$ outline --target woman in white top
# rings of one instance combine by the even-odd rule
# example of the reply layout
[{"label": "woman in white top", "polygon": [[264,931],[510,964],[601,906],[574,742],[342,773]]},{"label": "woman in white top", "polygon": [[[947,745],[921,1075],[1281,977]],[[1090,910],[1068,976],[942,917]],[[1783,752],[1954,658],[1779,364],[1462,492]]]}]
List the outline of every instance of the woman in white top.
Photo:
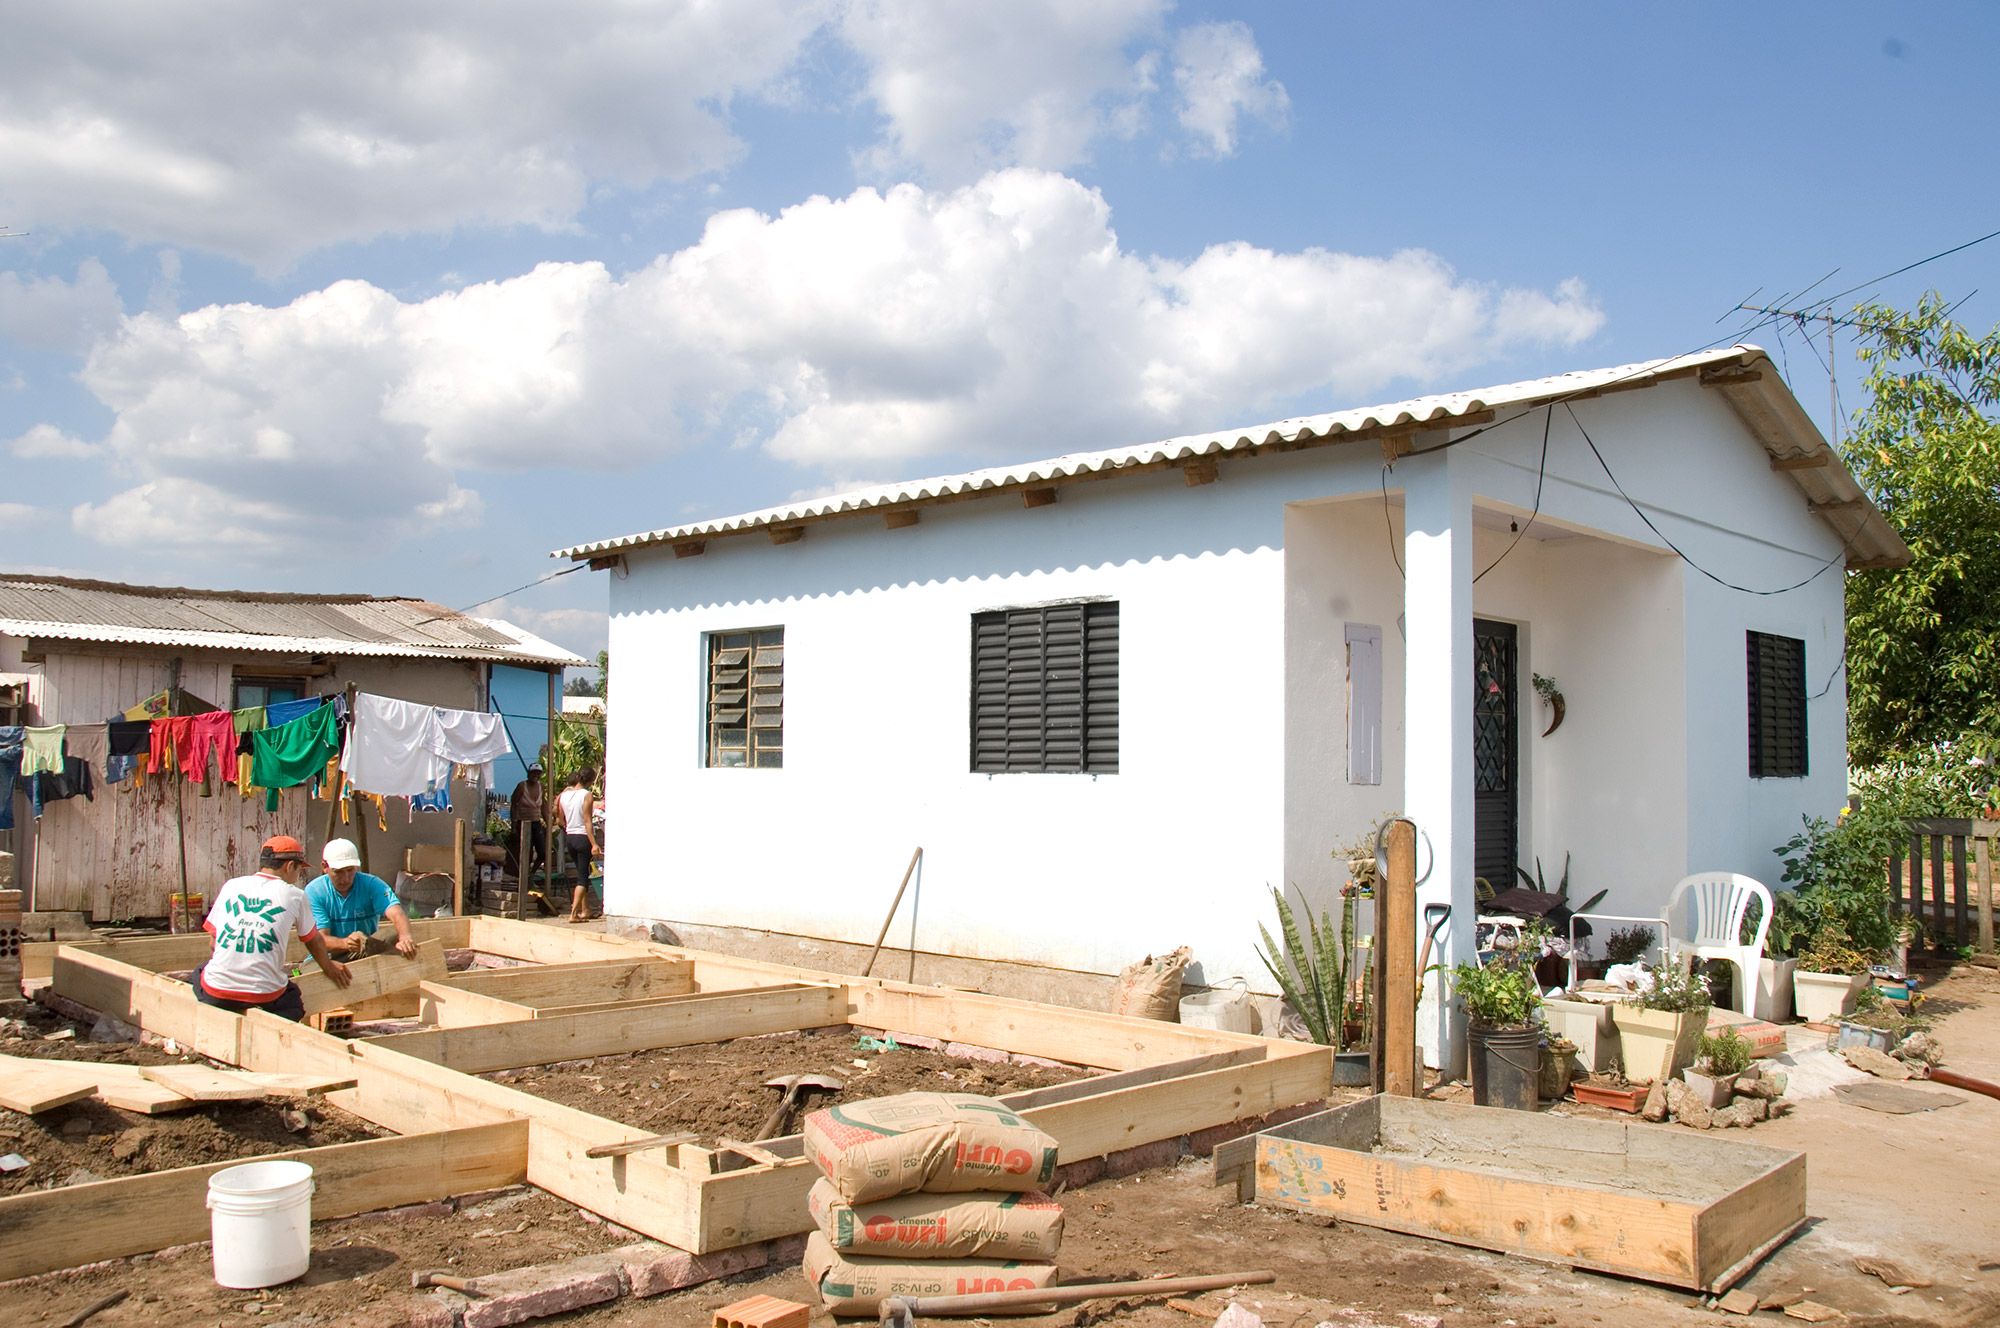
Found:
[{"label": "woman in white top", "polygon": [[589,786],[595,779],[595,768],[586,766],[577,770],[557,799],[558,817],[562,826],[568,856],[577,873],[569,922],[576,923],[589,921],[593,916],[589,907],[589,888],[594,861],[599,851],[593,817],[595,798]]}]

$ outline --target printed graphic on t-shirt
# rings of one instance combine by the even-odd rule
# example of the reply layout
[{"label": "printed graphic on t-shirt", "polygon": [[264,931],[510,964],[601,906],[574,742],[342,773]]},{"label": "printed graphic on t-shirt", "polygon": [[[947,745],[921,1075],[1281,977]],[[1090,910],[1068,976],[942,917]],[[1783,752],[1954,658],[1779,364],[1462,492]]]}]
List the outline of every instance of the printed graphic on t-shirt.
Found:
[{"label": "printed graphic on t-shirt", "polygon": [[214,935],[215,948],[245,954],[264,954],[276,948],[278,930],[282,927],[285,913],[284,906],[274,900],[251,897],[239,893],[230,895],[222,901],[220,910],[224,916]]}]

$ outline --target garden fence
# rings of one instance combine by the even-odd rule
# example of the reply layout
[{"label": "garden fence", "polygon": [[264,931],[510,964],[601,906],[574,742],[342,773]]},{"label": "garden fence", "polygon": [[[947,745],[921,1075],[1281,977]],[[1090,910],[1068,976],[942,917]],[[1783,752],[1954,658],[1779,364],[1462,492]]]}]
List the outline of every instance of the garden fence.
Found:
[{"label": "garden fence", "polygon": [[1887,866],[1892,910],[1924,925],[1938,947],[1965,947],[1976,943],[1978,951],[1994,952],[1992,892],[1994,841],[2000,834],[2000,820],[1931,818],[1907,821],[1910,834],[1908,855],[1891,856]]}]

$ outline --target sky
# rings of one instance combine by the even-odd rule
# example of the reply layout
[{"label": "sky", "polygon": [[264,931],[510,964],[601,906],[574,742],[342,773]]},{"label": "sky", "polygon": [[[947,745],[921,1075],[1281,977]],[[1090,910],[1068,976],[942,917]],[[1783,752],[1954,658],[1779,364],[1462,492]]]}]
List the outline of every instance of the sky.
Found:
[{"label": "sky", "polygon": [[[548,581],[551,549],[843,489],[1680,353],[1735,338],[1745,298],[1830,294],[2000,228],[2000,177],[1989,124],[2000,11],[1991,5],[1177,4],[1156,0],[949,5],[901,0],[449,0],[314,7],[238,0],[140,6],[13,6],[0,62],[0,368],[0,569],[203,587],[416,595],[515,621],[589,657],[604,645],[606,589],[598,572]],[[1938,288],[1982,331],[2000,318],[2000,240],[1854,292],[1902,304]],[[1825,336],[1778,323],[1756,329],[1824,429],[1830,416]],[[1843,411],[1859,401],[1851,338],[1832,347]]]}]

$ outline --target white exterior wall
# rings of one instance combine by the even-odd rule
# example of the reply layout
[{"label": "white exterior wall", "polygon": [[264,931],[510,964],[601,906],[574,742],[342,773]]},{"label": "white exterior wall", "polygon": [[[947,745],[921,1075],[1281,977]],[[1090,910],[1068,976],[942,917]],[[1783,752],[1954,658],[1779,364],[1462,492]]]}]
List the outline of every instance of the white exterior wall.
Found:
[{"label": "white exterior wall", "polygon": [[[891,532],[866,517],[813,525],[802,542],[776,547],[753,535],[711,540],[700,558],[641,550],[611,587],[611,646],[622,676],[612,776],[620,817],[658,818],[658,835],[612,834],[605,906],[611,913],[870,943],[913,846],[926,847],[918,946],[928,951],[1104,972],[1181,943],[1194,945],[1204,979],[1241,974],[1268,989],[1253,949],[1271,885],[1290,884],[1322,908],[1346,874],[1329,851],[1406,801],[1401,484],[1444,458],[1405,459],[1383,497],[1379,450],[1367,443],[1223,463],[1220,483],[1188,489],[1177,472],[1064,487],[1058,505],[1026,511],[1010,496],[924,508],[920,526]],[[1522,862],[1557,875],[1568,852],[1576,901],[1607,887],[1606,912],[1653,913],[1686,871],[1730,868],[1773,882],[1774,848],[1807,809],[1830,815],[1844,788],[1844,696],[1839,683],[1811,709],[1812,775],[1803,781],[1747,778],[1746,627],[1806,638],[1810,691],[1837,661],[1843,623],[1839,569],[1790,594],[1758,597],[1718,588],[1676,558],[1616,492],[1562,409],[1552,426],[1540,518],[1472,592],[1473,612],[1520,625]],[[1619,479],[1665,534],[1719,575],[1762,589],[1801,579],[1840,548],[1721,397],[1685,380],[1575,405]],[[1102,776],[969,774],[970,615],[989,609],[1100,595],[1121,601],[1121,774]],[[768,626],[786,628],[785,770],[702,769],[703,632]],[[1534,505],[1544,421],[1539,413],[1466,439],[1447,460],[1481,516],[1471,544],[1474,574],[1499,558]],[[1380,786],[1347,782],[1344,624],[1382,627],[1384,759]],[[1531,673],[1555,676],[1569,703],[1565,725],[1547,739]]]}]

